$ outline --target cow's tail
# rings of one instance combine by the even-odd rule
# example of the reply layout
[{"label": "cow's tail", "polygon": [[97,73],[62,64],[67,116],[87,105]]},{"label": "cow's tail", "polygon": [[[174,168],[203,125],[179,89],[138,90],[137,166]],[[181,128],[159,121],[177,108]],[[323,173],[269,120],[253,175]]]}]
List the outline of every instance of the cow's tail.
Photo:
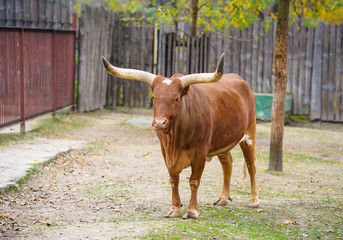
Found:
[{"label": "cow's tail", "polygon": [[246,188],[247,183],[246,185],[247,171],[247,166],[245,160],[242,166],[242,174],[243,184],[243,188]]}]

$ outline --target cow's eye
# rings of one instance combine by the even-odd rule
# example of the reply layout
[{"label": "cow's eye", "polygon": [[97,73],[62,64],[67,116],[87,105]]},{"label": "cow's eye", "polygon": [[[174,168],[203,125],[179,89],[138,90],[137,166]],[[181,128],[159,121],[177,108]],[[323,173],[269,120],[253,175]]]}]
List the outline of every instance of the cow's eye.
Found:
[{"label": "cow's eye", "polygon": [[181,99],[178,97],[176,99],[175,97],[175,102],[177,102]]}]

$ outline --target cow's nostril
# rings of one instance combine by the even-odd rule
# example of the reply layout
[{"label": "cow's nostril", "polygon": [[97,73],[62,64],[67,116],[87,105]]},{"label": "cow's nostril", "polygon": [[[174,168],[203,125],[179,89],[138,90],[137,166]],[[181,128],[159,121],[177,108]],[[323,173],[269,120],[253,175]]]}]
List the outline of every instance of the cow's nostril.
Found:
[{"label": "cow's nostril", "polygon": [[166,121],[167,120],[163,120],[162,123],[162,125],[165,125]]}]

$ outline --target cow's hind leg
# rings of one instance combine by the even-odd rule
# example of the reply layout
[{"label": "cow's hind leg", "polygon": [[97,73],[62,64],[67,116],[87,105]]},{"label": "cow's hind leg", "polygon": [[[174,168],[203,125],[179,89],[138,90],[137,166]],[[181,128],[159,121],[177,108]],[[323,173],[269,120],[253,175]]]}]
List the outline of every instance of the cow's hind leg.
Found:
[{"label": "cow's hind leg", "polygon": [[219,198],[214,204],[215,205],[224,206],[228,204],[228,200],[232,201],[232,199],[230,196],[230,183],[232,171],[232,164],[233,160],[230,152],[228,152],[226,153],[217,155],[221,163],[223,171],[223,186],[222,191]]},{"label": "cow's hind leg", "polygon": [[240,143],[240,146],[243,152],[243,153],[248,170],[250,176],[251,184],[251,200],[249,206],[254,208],[258,207],[260,202],[259,200],[258,193],[256,185],[256,171],[255,158],[256,160],[255,154],[255,150],[256,128],[256,120],[254,119],[249,125],[246,133],[243,139]]}]

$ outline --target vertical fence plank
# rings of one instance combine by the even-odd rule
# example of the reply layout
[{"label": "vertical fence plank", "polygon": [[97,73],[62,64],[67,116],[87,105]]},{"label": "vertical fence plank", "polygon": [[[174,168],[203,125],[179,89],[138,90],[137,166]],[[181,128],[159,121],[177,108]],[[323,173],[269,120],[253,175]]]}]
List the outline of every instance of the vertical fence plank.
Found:
[{"label": "vertical fence plank", "polygon": [[335,65],[335,100],[336,106],[335,104],[336,109],[335,114],[335,121],[343,121],[343,118],[340,116],[343,116],[343,103],[342,105],[343,97],[343,84],[342,59],[342,40],[343,36],[342,33],[342,29],[343,25],[336,27],[336,55],[335,60],[336,58]]},{"label": "vertical fence plank", "polygon": [[6,0],[0,0],[0,25],[2,26],[6,26]]},{"label": "vertical fence plank", "polygon": [[292,93],[293,75],[293,64],[292,64],[294,59],[293,48],[293,43],[292,39],[293,39],[294,30],[293,30],[295,26],[293,23],[289,28],[289,35],[288,40],[289,38],[288,45],[287,63],[288,79],[287,85],[286,88],[286,92],[289,93],[287,94]]},{"label": "vertical fence plank", "polygon": [[40,28],[44,28],[46,23],[46,14],[45,16],[46,10],[46,1],[44,0],[39,0],[38,3],[38,27]]},{"label": "vertical fence plank", "polygon": [[313,58],[314,37],[314,33],[315,29],[306,27],[306,46],[305,67],[305,86],[304,107],[304,114],[309,115],[310,113],[311,93],[311,80],[312,78]]},{"label": "vertical fence plank", "polygon": [[23,3],[23,19],[24,27],[31,27],[31,3],[30,1],[26,1],[24,0]]},{"label": "vertical fence plank", "polygon": [[53,5],[53,12],[54,16],[53,21],[53,28],[58,29],[61,27],[61,0],[54,0]]},{"label": "vertical fence plank", "polygon": [[6,18],[7,24],[5,25],[10,26],[15,26],[15,2],[13,0],[11,1],[7,1],[6,8]]},{"label": "vertical fence plank", "polygon": [[257,90],[257,77],[258,59],[258,46],[259,40],[258,42],[259,36],[259,23],[257,22],[255,22],[253,26],[252,47],[252,76],[250,88],[251,86],[252,90],[256,92]]},{"label": "vertical fence plank", "polygon": [[253,28],[251,26],[247,31],[247,45],[245,57],[246,59],[246,64],[245,79],[251,87],[252,81],[252,49],[253,39],[252,32]]},{"label": "vertical fence plank", "polygon": [[31,6],[30,13],[31,11],[30,17],[31,23],[31,27],[36,28],[38,27],[38,23],[39,15],[38,10],[39,12],[38,0],[31,0]]},{"label": "vertical fence plank", "polygon": [[[124,66],[126,68],[130,67],[129,66],[129,52],[130,54],[129,47],[129,43],[130,39],[129,32],[129,28],[127,27],[125,27],[124,43],[124,47],[125,51],[123,52]],[[129,94],[128,86],[128,80],[123,80],[123,104],[125,107],[129,106],[129,99],[128,92]]]},{"label": "vertical fence plank", "polygon": [[241,41],[240,61],[240,76],[244,79],[246,79],[246,60],[247,42],[247,29],[243,29],[242,31],[241,29]]},{"label": "vertical fence plank", "polygon": [[260,93],[263,91],[263,64],[264,58],[263,54],[264,50],[264,31],[265,31],[263,22],[259,22],[259,30],[258,49],[258,54],[257,73],[257,83],[256,90],[259,94]]},{"label": "vertical fence plank", "polygon": [[273,53],[272,48],[272,42],[273,38],[272,34],[273,34],[272,28],[268,30],[266,30],[264,38],[264,51],[263,70],[263,92],[266,93],[270,93],[271,91],[272,71]]},{"label": "vertical fence plank", "polygon": [[47,28],[53,28],[53,0],[47,0],[45,4],[45,19],[46,23],[45,23]]},{"label": "vertical fence plank", "polygon": [[329,56],[328,77],[328,120],[333,122],[334,118],[334,109],[335,101],[334,103],[335,78],[335,61],[336,41],[336,26],[332,24],[329,26],[330,28],[329,51]]},{"label": "vertical fence plank", "polygon": [[325,121],[326,120],[328,120],[328,87],[329,89],[328,82],[328,66],[329,60],[328,62],[329,56],[329,25],[324,24],[323,27],[323,40],[322,61],[322,71],[321,78],[322,76],[321,96],[321,119]]},{"label": "vertical fence plank", "polygon": [[315,120],[320,119],[321,115],[321,90],[322,68],[322,49],[323,41],[322,43],[323,33],[323,29],[324,25],[322,21],[318,21],[318,27],[315,31],[314,36],[314,46],[313,59],[312,78],[311,95],[310,118],[311,120]]},{"label": "vertical fence plank", "polygon": [[298,104],[297,113],[302,115],[303,113],[304,115],[303,108],[304,97],[305,87],[305,69],[306,41],[306,30],[305,26],[301,26],[299,38],[300,44],[300,48],[299,53],[300,51],[299,60],[300,60],[299,65],[299,72],[298,91],[298,96],[297,94]]},{"label": "vertical fence plank", "polygon": [[[233,73],[239,74],[240,63],[239,59],[240,55],[240,43],[239,39],[241,38],[240,34],[240,30],[237,28],[235,28],[234,31],[234,38],[235,36],[233,47],[234,45],[234,56],[233,69]],[[219,58],[220,54],[218,57]]]},{"label": "vertical fence plank", "polygon": [[294,114],[298,114],[297,109],[298,111],[298,95],[299,67],[299,55],[300,57],[299,50],[300,52],[299,46],[300,42],[299,37],[299,32],[297,28],[297,23],[293,25],[292,31],[293,35],[291,39],[292,43],[292,49],[289,50],[293,52],[293,57],[291,62],[288,63],[293,65],[292,66],[292,78],[291,91],[293,100],[292,103],[292,113]]},{"label": "vertical fence plank", "polygon": [[23,0],[15,0],[15,26],[19,27],[23,26]]}]

